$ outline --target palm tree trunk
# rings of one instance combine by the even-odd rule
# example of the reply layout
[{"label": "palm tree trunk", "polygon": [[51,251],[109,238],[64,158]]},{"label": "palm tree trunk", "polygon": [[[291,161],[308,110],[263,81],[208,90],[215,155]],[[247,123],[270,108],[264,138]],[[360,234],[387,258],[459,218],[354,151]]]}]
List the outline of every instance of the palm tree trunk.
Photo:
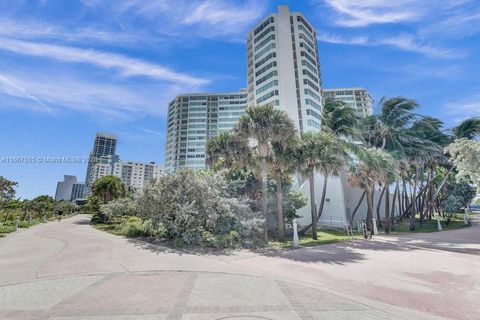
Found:
[{"label": "palm tree trunk", "polygon": [[315,195],[314,176],[315,172],[312,172],[309,178],[310,192],[311,209],[312,227],[312,239],[316,240],[318,238],[317,235],[317,217],[315,199]]},{"label": "palm tree trunk", "polygon": [[382,189],[380,194],[379,199],[377,203],[376,214],[377,212],[377,220],[380,228],[382,226],[380,214],[381,205],[383,198],[383,196],[387,188],[386,184]]},{"label": "palm tree trunk", "polygon": [[393,197],[393,201],[391,209],[390,218],[391,219],[390,228],[392,230],[394,230],[395,217],[396,201],[398,198],[398,203],[400,203],[400,198],[399,194],[400,192],[399,187],[399,183],[397,180]]},{"label": "palm tree trunk", "polygon": [[279,241],[284,241],[284,224],[283,203],[283,197],[282,184],[281,177],[277,177],[276,182],[276,194],[277,218],[278,222],[277,223],[277,236]]},{"label": "palm tree trunk", "polygon": [[322,193],[320,205],[317,216],[317,222],[320,219],[323,212],[324,205],[326,197],[327,186],[328,182],[328,177],[327,173],[324,173],[324,180]]},{"label": "palm tree trunk", "polygon": [[453,167],[449,169],[445,175],[445,176],[441,182],[439,186],[435,192],[433,196],[432,202],[429,207],[433,207],[433,204],[437,198],[444,186],[449,176],[453,169]]},{"label": "palm tree trunk", "polygon": [[417,166],[414,181],[412,193],[411,198],[411,204],[410,227],[410,231],[415,231],[416,226],[415,223],[417,209],[416,202],[416,195],[418,180],[420,172],[420,169],[418,165]]},{"label": "palm tree trunk", "polygon": [[373,192],[369,191],[368,190],[366,195],[367,199],[367,216],[366,218],[367,230],[371,231],[372,229],[373,231],[373,225],[372,221],[373,215]]},{"label": "palm tree trunk", "polygon": [[390,194],[388,190],[386,185],[385,190],[386,190],[385,195],[385,220],[384,224],[385,228],[385,233],[388,234],[390,233],[390,228],[391,224],[390,217]]},{"label": "palm tree trunk", "polygon": [[261,173],[262,195],[262,214],[264,218],[264,227],[263,234],[264,240],[267,244],[268,240],[268,224],[267,217],[268,219],[267,212],[267,161],[265,157],[262,157],[261,162]]},{"label": "palm tree trunk", "polygon": [[366,194],[366,192],[364,191],[357,204],[356,207],[355,207],[351,217],[350,221],[349,223],[351,227],[355,216],[355,215],[364,199]]},{"label": "palm tree trunk", "polygon": [[428,201],[426,207],[426,211],[428,215],[428,219],[431,220],[432,220],[433,212],[433,184],[434,172],[432,168],[431,173],[431,180],[429,184]]}]

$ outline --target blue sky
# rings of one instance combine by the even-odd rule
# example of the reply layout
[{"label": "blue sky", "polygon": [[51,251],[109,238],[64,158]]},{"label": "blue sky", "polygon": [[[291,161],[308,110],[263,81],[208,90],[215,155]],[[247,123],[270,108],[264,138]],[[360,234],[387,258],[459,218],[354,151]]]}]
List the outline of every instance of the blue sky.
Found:
[{"label": "blue sky", "polygon": [[[467,116],[480,116],[480,3],[476,0],[310,0],[298,1],[254,0],[241,1],[227,0],[38,0],[0,0],[0,156],[66,156],[87,157],[96,131],[115,132],[119,137],[118,153],[123,160],[155,161],[163,164],[167,104],[176,94],[184,92],[234,91],[246,85],[245,34],[262,17],[275,10],[277,5],[288,4],[292,11],[301,11],[317,27],[323,81],[325,88],[356,86],[366,87],[377,101],[384,96],[402,95],[417,100],[422,106],[421,113],[441,118],[448,128]],[[42,194],[54,194],[57,181],[65,174],[74,174],[83,182],[86,164],[0,164],[0,175],[19,182],[18,197],[27,198]]]}]

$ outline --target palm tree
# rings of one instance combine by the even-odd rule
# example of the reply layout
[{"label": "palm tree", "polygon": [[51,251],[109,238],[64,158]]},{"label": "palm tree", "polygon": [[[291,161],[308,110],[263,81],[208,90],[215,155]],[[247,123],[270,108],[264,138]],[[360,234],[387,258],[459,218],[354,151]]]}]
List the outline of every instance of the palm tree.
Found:
[{"label": "palm tree", "polygon": [[97,197],[105,204],[114,199],[120,198],[125,196],[126,194],[125,186],[122,182],[120,178],[110,175],[104,176],[96,180],[93,186],[92,190],[92,194]]},{"label": "palm tree", "polygon": [[[303,172],[306,177],[313,178],[312,170],[322,173],[324,178],[320,203],[318,211],[315,215],[316,219],[316,224],[321,219],[325,202],[329,176],[338,176],[343,168],[344,168],[349,157],[345,150],[346,144],[344,141],[338,138],[330,131],[322,131],[315,133],[308,133],[303,136],[303,141],[307,143],[303,147],[300,153],[302,160]],[[310,224],[300,231],[302,233],[309,229],[314,224]],[[315,200],[314,198],[311,203],[312,207],[316,207]],[[310,148],[310,150],[305,150],[305,148]],[[316,156],[316,160],[312,159]]]},{"label": "palm tree", "polygon": [[356,110],[346,105],[345,102],[331,99],[326,99],[322,111],[322,131],[329,131],[333,132],[336,136],[341,137],[351,137],[356,135],[355,129],[358,123],[358,119],[356,116]]},{"label": "palm tree", "polygon": [[318,170],[324,175],[322,194],[317,216],[317,221],[320,219],[323,212],[324,207],[329,176],[338,176],[341,170],[345,167],[348,154],[346,153],[343,141],[332,134],[327,132],[322,132],[317,136],[318,142],[322,147],[317,155],[320,164]]},{"label": "palm tree", "polygon": [[236,135],[243,141],[253,140],[256,144],[256,149],[260,163],[260,176],[262,184],[262,211],[264,218],[264,241],[268,242],[267,207],[267,184],[268,160],[272,154],[271,143],[277,143],[281,144],[286,143],[291,140],[291,137],[297,135],[294,124],[285,112],[274,108],[273,105],[251,107],[247,108],[246,114],[241,117],[234,130]]},{"label": "palm tree", "polygon": [[284,241],[284,224],[283,201],[283,194],[282,179],[283,179],[293,173],[297,167],[298,139],[293,139],[288,143],[272,143],[272,156],[270,160],[271,173],[275,180],[276,184],[276,197],[277,219],[277,237],[279,241]]},{"label": "palm tree", "polygon": [[242,162],[249,150],[247,143],[240,139],[230,132],[225,132],[209,139],[206,145],[207,164],[211,166],[220,165],[223,167],[231,169],[239,166]]},{"label": "palm tree", "polygon": [[[317,215],[315,199],[315,173],[321,166],[320,158],[319,155],[322,154],[322,150],[323,146],[320,141],[321,132],[307,132],[302,137],[302,143],[299,152],[300,172],[309,180],[310,194],[311,217],[312,237],[313,239],[317,239]],[[306,229],[309,229],[308,225]]]},{"label": "palm tree", "polygon": [[478,136],[480,136],[480,117],[475,117],[473,118],[467,119],[462,122],[457,126],[452,129],[454,136],[456,139],[465,138],[472,140],[476,138]]},{"label": "palm tree", "polygon": [[386,183],[388,176],[393,170],[393,161],[392,156],[388,153],[379,149],[373,148],[366,148],[357,154],[358,162],[349,169],[348,176],[348,180],[353,187],[360,187],[364,190],[367,201],[367,226],[369,230],[372,230],[373,208],[373,193],[376,183],[381,182]]}]

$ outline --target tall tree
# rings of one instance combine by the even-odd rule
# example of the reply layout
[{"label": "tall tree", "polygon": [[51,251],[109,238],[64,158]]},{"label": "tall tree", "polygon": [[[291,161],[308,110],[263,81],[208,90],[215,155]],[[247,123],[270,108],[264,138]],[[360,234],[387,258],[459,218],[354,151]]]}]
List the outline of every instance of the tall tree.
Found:
[{"label": "tall tree", "polygon": [[16,192],[15,188],[18,184],[17,182],[11,181],[7,179],[2,176],[0,176],[0,206],[4,205],[7,201],[13,199],[15,196]]},{"label": "tall tree", "polygon": [[247,109],[245,114],[239,120],[234,130],[237,136],[241,139],[245,141],[253,140],[258,157],[260,161],[260,177],[262,185],[262,211],[264,218],[264,241],[268,242],[268,227],[267,220],[268,216],[267,207],[267,174],[269,170],[269,159],[272,155],[272,143],[284,144],[291,140],[291,137],[297,134],[293,123],[286,113],[270,105],[251,107]]},{"label": "tall tree", "polygon": [[285,221],[283,209],[283,191],[282,180],[289,177],[296,169],[297,165],[298,141],[297,139],[291,139],[291,141],[287,143],[272,143],[273,152],[270,161],[271,172],[276,184],[276,197],[277,219],[277,237],[279,241],[284,241],[284,221]]},{"label": "tall tree", "polygon": [[317,222],[321,217],[325,202],[329,176],[338,176],[340,172],[345,166],[349,156],[345,150],[345,146],[342,140],[338,138],[334,135],[328,132],[320,132],[317,136],[317,142],[322,146],[317,154],[319,165],[317,170],[322,173],[324,178],[320,203],[317,216]]},{"label": "tall tree", "polygon": [[96,180],[93,186],[92,190],[92,194],[102,201],[103,204],[105,204],[112,200],[122,197],[126,196],[126,191],[125,186],[119,178],[114,176],[109,175],[100,178]]},{"label": "tall tree", "polygon": [[339,137],[344,137],[348,138],[356,135],[356,127],[358,123],[358,119],[356,116],[356,110],[348,106],[347,106],[345,102],[331,99],[326,99],[322,111],[322,131],[330,131],[334,134]]},{"label": "tall tree", "polygon": [[321,166],[320,158],[319,155],[323,152],[322,148],[323,148],[319,138],[321,134],[320,132],[309,132],[302,135],[301,147],[299,151],[299,158],[300,170],[305,177],[309,180],[310,198],[310,202],[312,237],[313,239],[317,239],[317,214],[315,196],[315,173]]},{"label": "tall tree", "polygon": [[230,132],[225,132],[209,139],[206,146],[207,162],[210,166],[215,166],[215,165],[230,169],[237,169],[242,164],[244,159],[249,152],[248,145],[245,141],[240,139]]},{"label": "tall tree", "polygon": [[373,229],[372,218],[373,220],[373,192],[376,183],[381,181],[385,182],[393,170],[393,160],[390,154],[379,149],[373,148],[367,148],[357,154],[358,161],[353,165],[351,167],[348,173],[348,180],[353,187],[360,187],[364,190],[367,201],[367,226],[369,230]]},{"label": "tall tree", "polygon": [[470,118],[465,120],[455,127],[452,130],[456,139],[460,139],[465,138],[471,140],[475,139],[476,137],[480,136],[480,117],[473,117],[475,118]]}]

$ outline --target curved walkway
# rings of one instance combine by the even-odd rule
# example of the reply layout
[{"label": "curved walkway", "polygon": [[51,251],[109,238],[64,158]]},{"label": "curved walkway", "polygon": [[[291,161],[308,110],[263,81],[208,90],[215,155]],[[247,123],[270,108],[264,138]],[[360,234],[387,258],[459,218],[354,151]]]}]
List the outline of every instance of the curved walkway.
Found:
[{"label": "curved walkway", "polygon": [[[61,320],[190,319],[204,320],[219,319],[393,319],[435,319],[435,317],[413,310],[416,306],[396,307],[381,302],[387,300],[369,296],[369,292],[378,290],[380,282],[392,282],[401,287],[413,288],[423,295],[421,305],[435,299],[433,287],[430,291],[423,291],[424,283],[432,280],[427,277],[395,279],[396,270],[388,280],[382,272],[393,270],[372,267],[374,257],[371,253],[388,253],[393,261],[404,260],[406,274],[424,270],[425,266],[417,266],[407,257],[395,255],[443,249],[422,247],[425,243],[412,240],[388,240],[316,247],[264,256],[244,252],[229,256],[201,256],[183,253],[138,241],[115,236],[90,228],[87,216],[76,216],[63,221],[45,224],[10,235],[0,241],[0,319]],[[451,253],[475,257],[479,248],[474,244],[470,247],[458,244],[458,248],[449,246]],[[377,283],[367,283],[372,276],[356,278],[358,274],[375,274],[380,270]],[[407,250],[391,249],[394,245],[402,246],[401,241],[411,242]],[[470,250],[471,252],[457,253],[453,250]],[[363,289],[353,291],[357,285]],[[440,279],[449,279],[443,274]],[[432,240],[438,246],[443,244]]]}]

